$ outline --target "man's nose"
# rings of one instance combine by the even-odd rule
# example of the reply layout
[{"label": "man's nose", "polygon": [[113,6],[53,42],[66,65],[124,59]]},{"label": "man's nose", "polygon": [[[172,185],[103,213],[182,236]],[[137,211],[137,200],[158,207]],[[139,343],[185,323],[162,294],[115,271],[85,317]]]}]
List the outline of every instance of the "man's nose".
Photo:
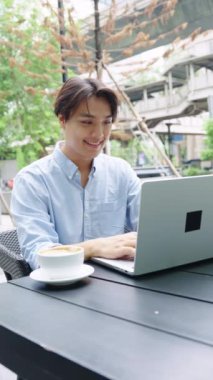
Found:
[{"label": "man's nose", "polygon": [[93,130],[93,134],[97,136],[103,136],[104,132],[104,126],[102,122],[97,121],[95,125]]}]

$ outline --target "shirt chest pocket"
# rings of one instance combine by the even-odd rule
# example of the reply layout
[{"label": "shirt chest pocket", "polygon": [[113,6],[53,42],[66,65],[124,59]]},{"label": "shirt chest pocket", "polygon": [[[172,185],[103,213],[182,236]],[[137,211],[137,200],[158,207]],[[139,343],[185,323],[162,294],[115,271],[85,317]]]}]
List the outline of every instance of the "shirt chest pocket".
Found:
[{"label": "shirt chest pocket", "polygon": [[113,235],[120,234],[124,232],[125,218],[126,211],[125,206],[118,201],[112,202],[97,202],[91,213],[91,222],[93,227],[98,235],[99,236],[108,236]]}]

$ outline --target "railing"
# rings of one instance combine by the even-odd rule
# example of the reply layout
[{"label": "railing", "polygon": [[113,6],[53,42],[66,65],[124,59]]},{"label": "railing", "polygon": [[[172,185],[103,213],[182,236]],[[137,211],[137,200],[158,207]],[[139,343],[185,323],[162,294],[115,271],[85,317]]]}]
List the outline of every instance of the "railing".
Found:
[{"label": "railing", "polygon": [[155,98],[149,98],[145,100],[138,101],[135,106],[137,111],[148,119],[165,116],[169,114],[177,114],[177,112],[181,114],[194,100],[202,100],[205,96],[206,98],[213,93],[213,73],[209,71],[201,72],[197,72],[197,76],[189,80],[181,87],[168,90],[167,94],[164,93],[160,94]]}]

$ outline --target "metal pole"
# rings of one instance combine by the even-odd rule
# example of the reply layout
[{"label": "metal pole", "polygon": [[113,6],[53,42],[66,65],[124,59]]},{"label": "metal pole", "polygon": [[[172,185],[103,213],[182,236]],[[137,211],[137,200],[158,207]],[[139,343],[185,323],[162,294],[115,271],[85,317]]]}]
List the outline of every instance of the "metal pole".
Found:
[{"label": "metal pole", "polygon": [[168,131],[167,135],[168,139],[168,155],[171,160],[173,156],[172,153],[172,142],[171,127],[172,123],[165,123],[165,124],[167,127],[167,131]]},{"label": "metal pole", "polygon": [[[58,0],[58,13],[59,27],[59,31],[61,37],[65,36],[64,16],[64,9],[63,0]],[[61,39],[60,46],[61,56],[62,66],[61,66],[63,71],[62,72],[62,80],[63,84],[68,78],[67,71],[67,67],[63,64],[64,60],[62,54],[64,47],[64,45]]]},{"label": "metal pole", "polygon": [[95,65],[98,79],[101,79],[102,75],[102,67],[101,63],[102,59],[102,52],[100,36],[100,14],[98,4],[99,6],[99,0],[94,0],[94,5],[95,11],[94,15],[95,17],[95,27],[94,31],[95,37],[95,48],[96,52],[95,61]]},{"label": "metal pole", "polygon": [[[101,80],[102,78],[102,70],[103,72],[102,63],[102,50],[100,34],[101,29],[100,28],[100,19],[99,4],[99,0],[94,0],[94,10],[95,26],[94,30],[95,44],[95,66],[97,75],[97,79]],[[109,155],[110,153],[110,143],[108,140],[103,150],[104,153]]]}]

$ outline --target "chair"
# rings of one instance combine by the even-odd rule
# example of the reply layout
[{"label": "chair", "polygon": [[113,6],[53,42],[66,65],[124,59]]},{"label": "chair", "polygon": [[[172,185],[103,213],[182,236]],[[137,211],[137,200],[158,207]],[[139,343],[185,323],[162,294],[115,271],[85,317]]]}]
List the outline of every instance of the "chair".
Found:
[{"label": "chair", "polygon": [[16,229],[13,229],[1,232],[0,233],[0,267],[3,270],[7,280],[17,279],[21,277],[29,275],[31,269],[29,265],[21,255],[21,251],[20,248]]},{"label": "chair", "polygon": [[[11,229],[11,230],[0,232],[0,268],[2,268],[7,279],[8,280],[16,279],[25,276],[30,275],[31,269],[28,263],[24,259],[21,255],[21,251],[20,248],[16,229]],[[17,375],[17,380],[24,380],[24,379]]]}]

